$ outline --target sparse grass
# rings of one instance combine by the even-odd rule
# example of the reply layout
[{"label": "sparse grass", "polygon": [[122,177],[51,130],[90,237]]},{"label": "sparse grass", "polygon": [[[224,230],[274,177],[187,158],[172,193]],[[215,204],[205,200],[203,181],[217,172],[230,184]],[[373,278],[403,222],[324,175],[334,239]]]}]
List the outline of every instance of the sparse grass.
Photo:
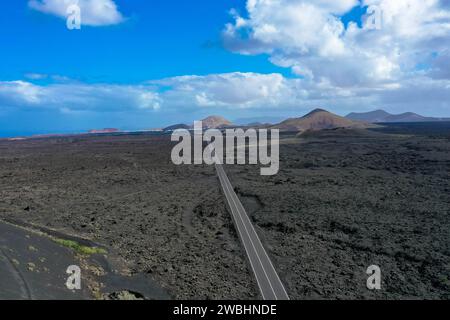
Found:
[{"label": "sparse grass", "polygon": [[70,248],[77,252],[77,253],[85,255],[100,254],[104,254],[108,253],[104,249],[96,247],[90,247],[82,245],[77,242],[72,240],[68,240],[64,239],[54,238],[53,240],[60,245]]},{"label": "sparse grass", "polygon": [[440,283],[441,281],[443,285],[449,287],[450,289],[450,279],[445,275],[443,275],[439,277]]}]

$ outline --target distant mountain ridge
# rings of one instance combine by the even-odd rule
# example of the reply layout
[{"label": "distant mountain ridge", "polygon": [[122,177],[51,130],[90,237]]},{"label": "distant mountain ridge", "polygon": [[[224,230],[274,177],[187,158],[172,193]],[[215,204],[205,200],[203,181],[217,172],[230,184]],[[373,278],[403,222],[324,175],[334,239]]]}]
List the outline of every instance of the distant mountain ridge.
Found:
[{"label": "distant mountain ridge", "polygon": [[190,129],[190,126],[189,126],[185,124],[176,124],[174,125],[173,125],[166,127],[161,130],[166,131],[174,131],[180,129]]},{"label": "distant mountain ridge", "polygon": [[[271,124],[257,123],[248,124],[244,126],[236,125],[221,116],[210,116],[202,120],[203,128],[206,129],[217,129],[238,127],[255,128],[279,129],[281,131],[291,131],[295,132],[316,131],[326,129],[344,128],[355,129],[364,129],[377,127],[377,125],[362,121],[357,121],[345,118],[332,113],[326,110],[318,108],[299,118],[290,118],[274,125]],[[163,129],[163,131],[174,131],[178,129],[190,129],[194,128],[185,124],[176,124]]]},{"label": "distant mountain ridge", "polygon": [[[200,121],[202,121],[203,129],[218,129],[233,126],[233,123],[223,117],[219,116],[210,116]],[[181,124],[177,124],[166,127],[162,130],[165,131],[174,131],[178,129],[193,129],[193,125]]]},{"label": "distant mountain ridge", "polygon": [[347,119],[359,121],[364,121],[372,123],[381,123],[410,122],[425,122],[446,121],[450,121],[450,118],[442,118],[426,117],[412,112],[408,112],[400,114],[391,114],[383,110],[376,110],[372,111],[363,113],[351,113],[346,116]]},{"label": "distant mountain ridge", "polygon": [[372,127],[375,125],[364,122],[351,120],[337,115],[320,108],[314,110],[302,117],[298,118],[291,118],[284,121],[276,125],[271,126],[275,129],[279,129],[282,131],[297,131],[301,132],[308,131],[313,131],[327,129],[344,128],[359,129],[363,129]]},{"label": "distant mountain ridge", "polygon": [[116,128],[105,128],[103,129],[93,129],[88,131],[88,133],[93,134],[97,134],[112,133],[116,133],[120,132],[120,130]]},{"label": "distant mountain ridge", "polygon": [[251,126],[255,124],[275,124],[285,120],[287,118],[280,116],[254,116],[256,117],[238,118],[233,121],[234,124],[242,126]]}]

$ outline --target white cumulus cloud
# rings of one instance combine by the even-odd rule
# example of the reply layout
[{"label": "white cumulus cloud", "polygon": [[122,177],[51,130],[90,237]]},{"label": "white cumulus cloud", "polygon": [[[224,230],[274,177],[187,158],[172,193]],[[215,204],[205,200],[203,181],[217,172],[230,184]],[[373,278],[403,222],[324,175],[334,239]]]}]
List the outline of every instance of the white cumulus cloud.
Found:
[{"label": "white cumulus cloud", "polygon": [[166,104],[173,106],[179,106],[186,105],[204,107],[221,107],[242,108],[263,107],[278,106],[286,97],[292,97],[291,87],[286,79],[281,74],[268,74],[246,73],[234,72],[236,73],[214,74],[203,76],[183,76],[170,78],[151,82],[152,84],[160,86],[167,86],[171,88],[163,94]]},{"label": "white cumulus cloud", "polygon": [[[243,54],[269,54],[271,62],[282,67],[291,68],[293,73],[316,83],[327,81],[337,87],[370,86],[390,83],[417,76],[418,66],[430,59],[430,55],[437,57],[447,54],[450,37],[450,13],[448,1],[432,0],[365,0],[361,1],[343,0],[328,1],[306,0],[247,0],[246,15],[239,15],[233,10],[234,22],[227,24],[223,32],[225,44],[232,51]],[[351,21],[346,27],[340,17],[356,6],[375,6],[380,14],[379,29],[368,28]],[[432,71],[421,68],[420,73]]]},{"label": "white cumulus cloud", "polygon": [[67,10],[71,5],[76,4],[80,7],[81,15],[81,24],[91,26],[103,26],[119,24],[125,20],[118,8],[116,4],[113,0],[29,0],[28,4],[30,8],[47,14],[51,14],[63,18],[67,18]]}]

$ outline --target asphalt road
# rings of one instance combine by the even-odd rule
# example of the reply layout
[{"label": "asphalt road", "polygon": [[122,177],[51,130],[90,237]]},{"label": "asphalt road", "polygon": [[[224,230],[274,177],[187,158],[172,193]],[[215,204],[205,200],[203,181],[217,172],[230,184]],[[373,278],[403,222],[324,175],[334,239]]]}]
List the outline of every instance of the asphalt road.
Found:
[{"label": "asphalt road", "polygon": [[221,164],[216,164],[216,170],[224,193],[228,202],[232,215],[234,223],[249,260],[252,269],[257,281],[263,299],[268,300],[289,300],[288,295],[272,263],[259,238],[246,212],[234,190]]}]

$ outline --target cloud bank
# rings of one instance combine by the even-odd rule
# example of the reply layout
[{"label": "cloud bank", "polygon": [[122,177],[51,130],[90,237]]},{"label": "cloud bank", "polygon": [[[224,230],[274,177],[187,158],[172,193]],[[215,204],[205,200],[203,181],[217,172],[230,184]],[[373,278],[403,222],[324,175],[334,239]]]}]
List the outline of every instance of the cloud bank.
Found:
[{"label": "cloud bank", "polygon": [[39,110],[56,110],[66,113],[93,112],[97,113],[106,112],[133,112],[133,110],[158,110],[160,107],[160,99],[158,93],[143,85],[132,86],[128,85],[97,84],[71,83],[54,83],[47,85],[40,85],[25,81],[19,80],[17,81],[6,81],[0,82],[0,105],[4,108],[14,109]]},{"label": "cloud bank", "polygon": [[51,110],[68,114],[84,112],[96,113],[117,112],[131,113],[138,112],[177,112],[181,117],[193,111],[203,110],[207,113],[217,112],[248,111],[255,113],[270,111],[279,115],[288,110],[296,111],[300,114],[318,106],[324,107],[336,112],[343,113],[358,110],[368,110],[382,106],[391,111],[414,111],[427,114],[449,114],[450,106],[450,79],[435,79],[425,76],[405,80],[400,84],[383,84],[376,88],[363,86],[350,88],[337,87],[326,81],[316,83],[296,78],[287,78],[280,74],[237,73],[215,74],[200,76],[182,76],[150,81],[146,83],[135,85],[101,84],[90,84],[66,81],[43,84],[20,80],[0,82],[0,107],[12,110]]}]

